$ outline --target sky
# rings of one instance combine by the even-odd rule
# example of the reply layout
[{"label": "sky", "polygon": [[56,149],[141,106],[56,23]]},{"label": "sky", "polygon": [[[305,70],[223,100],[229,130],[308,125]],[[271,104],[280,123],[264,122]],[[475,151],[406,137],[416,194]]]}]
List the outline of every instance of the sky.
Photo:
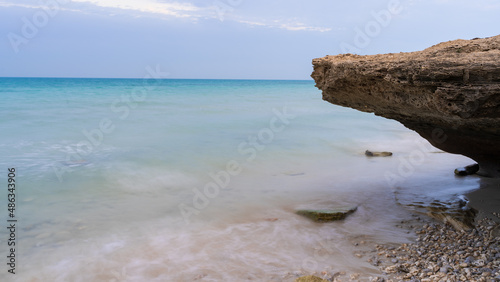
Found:
[{"label": "sky", "polygon": [[310,79],[313,58],[343,53],[370,54],[418,51],[443,41],[500,35],[500,0],[327,0],[191,0],[187,1],[147,0],[0,0],[0,77],[72,77],[143,78],[148,67],[158,67],[172,78],[227,79]]}]

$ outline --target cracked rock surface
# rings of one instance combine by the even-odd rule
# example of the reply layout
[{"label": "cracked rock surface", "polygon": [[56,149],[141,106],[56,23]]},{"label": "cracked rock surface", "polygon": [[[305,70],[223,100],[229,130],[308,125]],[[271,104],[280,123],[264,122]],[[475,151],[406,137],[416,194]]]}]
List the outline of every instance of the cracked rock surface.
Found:
[{"label": "cracked rock surface", "polygon": [[457,40],[441,43],[419,52],[358,56],[360,55],[344,54],[314,59],[312,77],[323,94],[323,99],[331,103],[356,109],[362,111],[397,120],[410,129],[414,130],[436,147],[448,152],[465,155],[477,161],[480,166],[480,174],[496,177],[500,177],[500,35],[488,38],[467,40]]}]

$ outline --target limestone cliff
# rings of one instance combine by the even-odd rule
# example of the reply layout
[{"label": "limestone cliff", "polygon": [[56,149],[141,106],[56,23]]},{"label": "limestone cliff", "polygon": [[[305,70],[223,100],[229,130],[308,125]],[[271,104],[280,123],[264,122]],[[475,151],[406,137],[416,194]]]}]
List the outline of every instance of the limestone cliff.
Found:
[{"label": "limestone cliff", "polygon": [[311,75],[316,82],[316,86],[322,91],[324,100],[339,105],[349,107],[399,121],[407,127],[414,130],[436,147],[451,153],[463,154],[477,161],[481,168],[480,172],[492,176],[500,177],[500,35],[488,38],[445,42],[417,52],[363,56],[348,54],[313,59],[314,71]]}]

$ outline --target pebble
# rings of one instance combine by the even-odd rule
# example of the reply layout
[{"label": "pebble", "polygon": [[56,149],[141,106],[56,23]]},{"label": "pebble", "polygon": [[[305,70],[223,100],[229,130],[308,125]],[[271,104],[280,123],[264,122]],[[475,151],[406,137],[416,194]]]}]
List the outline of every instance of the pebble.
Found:
[{"label": "pebble", "polygon": [[360,274],[358,273],[353,273],[355,274],[351,274],[350,277],[351,280],[357,280],[359,278]]},{"label": "pebble", "polygon": [[441,224],[426,224],[415,232],[418,236],[415,243],[409,244],[403,244],[399,247],[379,245],[377,247],[378,256],[377,265],[388,276],[389,280],[400,281],[494,281],[500,280],[500,252],[497,248],[500,244],[500,237],[491,237],[489,231],[498,226],[493,220],[484,219],[476,224],[475,228],[467,231],[458,231],[449,225]]},{"label": "pebble", "polygon": [[465,260],[464,262],[469,264],[470,263],[474,262],[474,257],[472,256],[468,256]]},{"label": "pebble", "polygon": [[448,273],[448,271],[450,267],[446,266],[440,268],[440,272],[444,273]]}]

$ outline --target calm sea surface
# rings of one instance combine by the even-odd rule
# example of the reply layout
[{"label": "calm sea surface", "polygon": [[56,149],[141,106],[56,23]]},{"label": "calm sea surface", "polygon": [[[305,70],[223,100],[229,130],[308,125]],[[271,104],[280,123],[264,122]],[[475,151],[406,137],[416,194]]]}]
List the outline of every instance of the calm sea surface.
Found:
[{"label": "calm sea surface", "polygon": [[[8,231],[4,226],[0,230],[1,281],[258,281],[293,281],[299,273],[347,271],[377,276],[377,269],[353,254],[353,242],[361,238],[368,242],[405,242],[412,236],[393,226],[409,215],[396,201],[424,201],[434,198],[445,199],[478,187],[478,180],[453,178],[453,168],[473,162],[464,157],[442,153],[397,122],[325,103],[312,81],[198,80],[0,78],[0,188],[2,227],[7,224],[7,168],[16,168],[16,275],[7,274]],[[318,225],[293,213],[298,208],[327,208],[340,205],[356,205],[359,209],[344,221]],[[394,156],[387,158],[366,158],[363,151],[367,150],[394,152]]]}]

